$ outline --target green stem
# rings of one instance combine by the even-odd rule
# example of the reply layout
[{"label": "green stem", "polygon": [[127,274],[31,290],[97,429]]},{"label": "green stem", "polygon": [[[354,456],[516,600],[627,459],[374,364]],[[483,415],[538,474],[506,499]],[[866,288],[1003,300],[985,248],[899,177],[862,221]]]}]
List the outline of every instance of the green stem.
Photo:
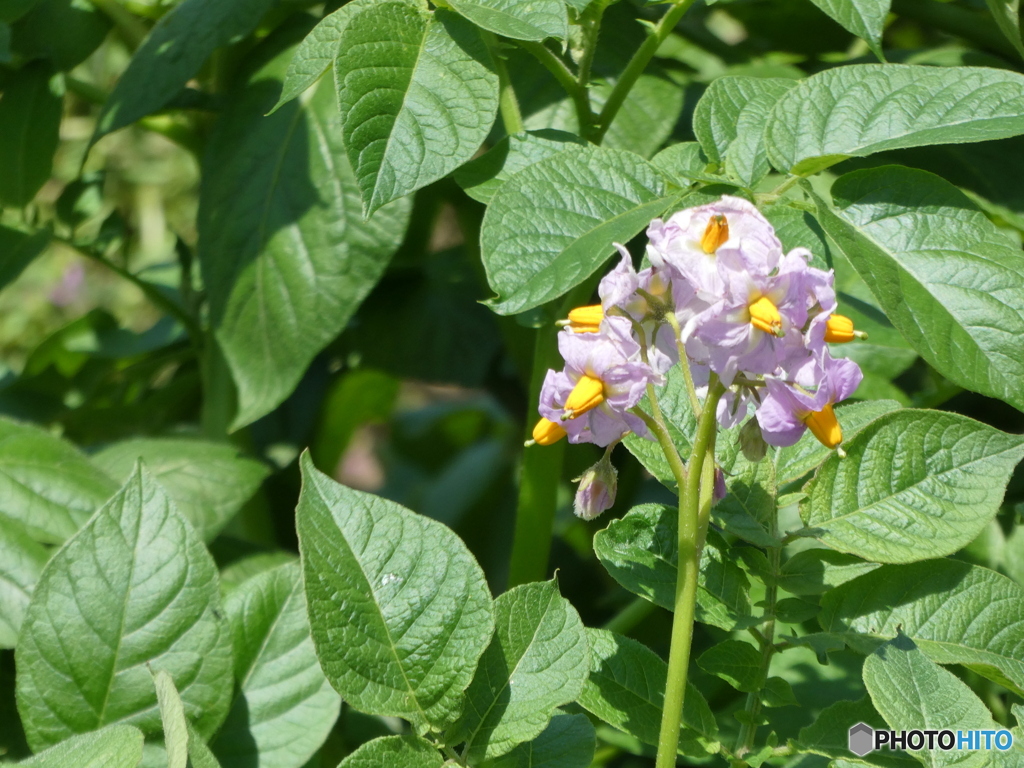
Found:
[{"label": "green stem", "polygon": [[678,567],[673,624],[663,714],[660,730],[656,768],[671,768],[675,766],[685,693],[692,637],[700,555],[700,515],[704,467],[706,463],[714,464],[713,450],[716,427],[717,404],[725,390],[713,376],[697,428],[685,484],[680,488],[678,538]]},{"label": "green stem", "polygon": [[[508,576],[508,588],[530,582],[542,580],[546,577],[555,514],[557,509],[557,494],[562,471],[566,441],[562,440],[550,446],[532,445],[524,448],[514,536]],[[548,326],[537,331],[529,392],[528,406],[532,415],[539,400],[541,387],[548,369],[560,367],[561,360],[557,347],[557,334]],[[589,279],[569,293],[562,305],[559,316],[564,317],[569,309],[585,301],[593,293],[594,283]],[[535,419],[527,419],[525,438],[531,437]]]},{"label": "green stem", "polygon": [[524,41],[516,41],[522,48],[533,55],[541,64],[547,68],[572,99],[580,127],[580,135],[586,138],[595,120],[590,104],[587,89],[580,86],[576,78],[563,61],[541,43]]},{"label": "green stem", "polygon": [[90,249],[76,244],[66,239],[55,236],[53,239],[80,254],[102,265],[138,287],[152,304],[175,318],[182,324],[193,343],[200,344],[202,337],[202,331],[198,323],[186,310],[160,291],[158,287],[140,278],[125,268],[109,260],[101,254]]},{"label": "green stem", "polygon": [[595,143],[600,143],[628,94],[659,48],[695,0],[680,0],[669,9],[634,55],[617,81],[597,120],[597,128],[594,138]]},{"label": "green stem", "polygon": [[602,628],[620,634],[626,634],[653,612],[656,606],[645,598],[637,597],[628,605],[605,624]]},{"label": "green stem", "polygon": [[[759,637],[761,648],[761,679],[767,679],[772,658],[777,649],[774,643],[776,606],[778,593],[776,580],[780,572],[781,558],[781,547],[770,547],[767,551],[770,568],[771,578],[767,581],[764,603],[764,628]],[[759,691],[748,694],[744,709],[747,715],[740,728],[734,752],[735,756],[741,760],[746,753],[750,751],[758,728],[754,723],[761,710],[761,697]],[[774,507],[768,521],[768,534],[774,538],[778,537],[778,510]]]},{"label": "green stem", "polygon": [[[658,408],[656,416],[649,415],[637,406],[630,411],[643,420],[648,429],[653,433],[664,453],[677,484],[677,488],[681,493],[686,481],[687,470],[662,418]],[[649,383],[647,391],[648,397],[652,404],[652,411],[656,408],[656,398],[653,387]]]},{"label": "green stem", "polygon": [[496,36],[488,31],[483,31],[483,36],[491,51],[499,81],[499,109],[506,132],[510,135],[523,132],[524,128],[523,120],[517,98],[508,73],[507,65],[500,49],[500,44]]},{"label": "green stem", "polygon": [[701,406],[697,395],[689,360],[682,337],[679,324],[674,312],[668,312],[665,317],[674,333],[682,371],[689,401],[695,418],[699,420],[701,415]]},{"label": "green stem", "polygon": [[596,51],[597,43],[600,32],[600,28],[606,6],[606,2],[599,2],[590,6],[593,11],[593,17],[587,22],[582,56],[579,61],[577,83],[582,88],[586,88],[590,80],[592,64]]}]

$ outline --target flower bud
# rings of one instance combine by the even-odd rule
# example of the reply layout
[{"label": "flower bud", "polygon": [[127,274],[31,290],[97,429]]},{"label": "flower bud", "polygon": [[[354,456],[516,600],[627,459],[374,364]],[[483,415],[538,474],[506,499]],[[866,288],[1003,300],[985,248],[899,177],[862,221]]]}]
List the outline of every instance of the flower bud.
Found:
[{"label": "flower bud", "polygon": [[594,519],[614,504],[617,488],[617,471],[610,461],[610,455],[607,451],[603,458],[584,473],[578,480],[579,484],[574,502],[574,510],[576,515],[585,520],[590,520]]},{"label": "flower bud", "polygon": [[724,499],[727,494],[727,489],[724,472],[721,467],[716,465],[714,476],[713,496],[713,503],[717,503],[723,499]]}]

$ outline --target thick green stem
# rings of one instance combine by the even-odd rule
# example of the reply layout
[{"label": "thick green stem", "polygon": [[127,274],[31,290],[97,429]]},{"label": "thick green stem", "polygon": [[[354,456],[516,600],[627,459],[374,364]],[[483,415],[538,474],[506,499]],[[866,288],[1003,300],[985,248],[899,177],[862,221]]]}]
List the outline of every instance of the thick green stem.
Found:
[{"label": "thick green stem", "polygon": [[[758,639],[761,646],[761,679],[767,679],[772,658],[777,649],[774,643],[777,591],[776,580],[780,574],[781,556],[781,547],[770,547],[767,551],[771,578],[767,581],[764,603],[764,627]],[[741,759],[751,749],[757,730],[756,719],[761,711],[761,696],[759,691],[749,693],[744,708],[746,716],[741,725],[734,752],[742,765],[747,765]],[[774,538],[778,538],[778,509],[773,507],[768,523],[768,534]]]},{"label": "thick green stem", "polygon": [[592,65],[597,46],[603,14],[607,6],[606,2],[599,2],[591,5],[585,13],[591,16],[586,22],[583,52],[579,62],[577,82],[582,89],[589,84]]},{"label": "thick green stem", "polygon": [[706,496],[709,490],[702,491],[705,464],[710,463],[713,471],[717,404],[725,390],[714,376],[698,423],[685,483],[680,489],[678,535],[678,566],[673,623],[667,680],[656,764],[657,768],[671,768],[675,765],[686,686],[693,627],[700,554],[702,546],[700,516],[702,495]]},{"label": "thick green stem", "polygon": [[581,87],[576,78],[563,61],[541,43],[524,41],[517,41],[518,45],[533,55],[541,64],[547,68],[572,99],[580,128],[580,135],[586,138],[594,122],[595,118],[591,109],[588,92],[585,87]]},{"label": "thick green stem", "polygon": [[695,0],[681,0],[670,8],[634,55],[617,81],[597,120],[597,128],[594,138],[595,143],[600,143],[628,94],[659,48]]},{"label": "thick green stem", "polygon": [[[562,440],[550,446],[530,445],[524,449],[515,527],[508,579],[508,588],[530,582],[542,580],[546,577],[555,514],[557,507],[557,493],[562,471],[566,441]],[[552,328],[542,328],[537,333],[528,399],[529,413],[534,414],[547,370],[560,367],[561,360],[557,347],[557,335]],[[570,308],[585,302],[593,292],[594,283],[588,280],[569,293],[562,305],[560,316],[565,316]],[[535,419],[528,418],[525,433],[527,440],[531,437]]]},{"label": "thick green stem", "polygon": [[506,132],[511,135],[524,131],[524,126],[519,104],[508,73],[507,65],[500,49],[500,45],[496,36],[492,32],[484,31],[483,35],[491,51],[499,81],[499,109]]}]

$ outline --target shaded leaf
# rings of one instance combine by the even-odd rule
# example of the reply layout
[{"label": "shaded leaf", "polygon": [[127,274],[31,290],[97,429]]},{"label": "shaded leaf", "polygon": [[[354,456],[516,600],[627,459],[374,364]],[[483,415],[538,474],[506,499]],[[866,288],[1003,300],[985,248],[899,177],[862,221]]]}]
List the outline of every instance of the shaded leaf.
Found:
[{"label": "shaded leaf", "polygon": [[568,20],[564,0],[533,0],[525,3],[520,0],[452,0],[450,6],[478,26],[503,36],[515,39],[539,41],[551,37],[562,40],[568,36]]},{"label": "shaded leaf", "polygon": [[757,692],[765,685],[762,653],[749,643],[736,640],[725,640],[714,645],[697,658],[697,665],[706,672],[722,678],[738,690],[745,692]]},{"label": "shaded leaf", "polygon": [[179,512],[192,523],[205,541],[211,541],[254,493],[270,471],[263,463],[242,456],[233,445],[188,438],[139,438],[111,445],[94,456],[93,461],[109,475],[119,482],[126,480],[138,460],[142,460],[154,479],[164,487]]},{"label": "shaded leaf", "polygon": [[53,233],[48,229],[40,230],[31,234],[21,232],[8,227],[0,226],[0,290],[7,285],[15,280],[28,265],[47,248]]},{"label": "shaded leaf", "polygon": [[594,727],[586,716],[581,714],[556,714],[543,732],[534,740],[517,746],[507,754],[481,764],[481,768],[588,768],[594,756],[596,739]]},{"label": "shaded leaf", "polygon": [[884,60],[882,49],[882,35],[891,0],[811,0],[819,8],[850,32],[866,41],[878,58]]},{"label": "shaded leaf", "polygon": [[226,623],[219,616],[219,597],[215,565],[193,528],[175,512],[167,495],[143,470],[138,468],[122,489],[46,564],[25,615],[16,659],[18,707],[30,745],[36,750],[110,723],[128,722],[151,734],[161,727],[150,669],[166,671],[179,685],[185,709],[203,735],[213,733],[227,712],[232,693],[230,640]]},{"label": "shaded leaf", "polygon": [[59,130],[63,109],[63,95],[55,91],[52,70],[44,63],[33,63],[22,68],[4,87],[0,101],[0,168],[4,169],[0,176],[0,204],[18,207],[27,205],[50,177],[54,155],[59,141]]},{"label": "shaded leaf", "polygon": [[362,745],[342,761],[338,768],[382,768],[382,766],[402,766],[402,768],[441,768],[443,760],[437,750],[430,742],[413,735],[389,736],[375,739]]},{"label": "shaded leaf", "polygon": [[24,532],[16,523],[0,517],[0,648],[15,648],[25,611],[38,578],[49,557],[49,552]]}]

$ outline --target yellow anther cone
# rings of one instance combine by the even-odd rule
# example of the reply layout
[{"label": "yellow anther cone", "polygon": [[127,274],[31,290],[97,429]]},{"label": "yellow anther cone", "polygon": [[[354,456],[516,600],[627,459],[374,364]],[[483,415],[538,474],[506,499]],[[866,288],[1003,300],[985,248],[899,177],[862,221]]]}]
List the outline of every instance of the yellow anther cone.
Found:
[{"label": "yellow anther cone", "polygon": [[575,308],[568,313],[569,326],[574,332],[581,333],[597,333],[604,316],[603,308],[600,304]]},{"label": "yellow anther cone", "polygon": [[782,323],[780,314],[777,308],[768,297],[763,296],[748,306],[751,324],[756,328],[772,335],[782,335]]},{"label": "yellow anther cone", "polygon": [[604,400],[604,383],[599,379],[584,375],[578,381],[566,401],[562,418],[563,420],[574,419],[600,405]]},{"label": "yellow anther cone", "polygon": [[837,447],[842,441],[842,430],[835,416],[832,404],[828,404],[820,411],[810,413],[803,420],[814,436],[824,445],[830,449]]},{"label": "yellow anther cone", "polygon": [[535,443],[544,446],[553,444],[565,437],[567,433],[560,425],[545,418],[543,418],[538,421],[533,430],[532,437]]},{"label": "yellow anther cone", "polygon": [[712,254],[716,252],[718,248],[728,240],[729,236],[729,228],[727,220],[725,216],[721,214],[712,215],[701,239],[701,246],[705,253]]},{"label": "yellow anther cone", "polygon": [[824,340],[829,343],[848,343],[856,338],[863,339],[867,339],[867,334],[863,332],[855,330],[853,322],[850,318],[836,314],[832,314],[827,320]]}]

